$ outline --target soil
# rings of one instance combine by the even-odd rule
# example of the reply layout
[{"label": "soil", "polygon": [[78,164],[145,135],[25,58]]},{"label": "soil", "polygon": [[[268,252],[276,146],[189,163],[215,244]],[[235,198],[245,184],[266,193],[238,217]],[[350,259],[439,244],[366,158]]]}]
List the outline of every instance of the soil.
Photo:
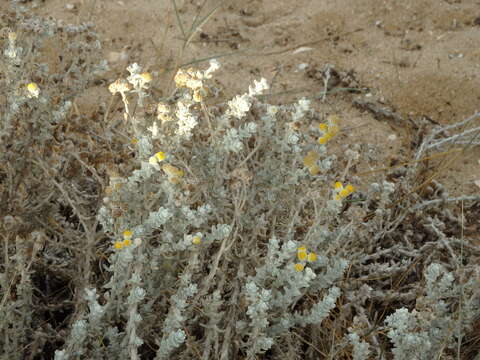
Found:
[{"label": "soil", "polygon": [[[254,79],[265,77],[271,85],[270,103],[285,103],[303,97],[316,97],[314,104],[321,118],[333,113],[339,114],[343,120],[343,133],[334,140],[338,143],[361,144],[363,149],[377,148],[377,160],[365,164],[364,170],[370,170],[412,159],[417,128],[423,123],[446,125],[460,121],[480,110],[480,2],[476,0],[404,0],[400,1],[356,0],[278,0],[264,1],[260,0],[224,1],[176,0],[178,18],[173,7],[173,1],[143,0],[128,1],[106,0],[101,1],[87,0],[67,2],[63,0],[40,0],[33,11],[42,16],[51,16],[66,23],[77,24],[90,20],[95,23],[111,70],[105,77],[107,84],[126,73],[126,65],[135,62],[155,74],[155,87],[161,95],[173,87],[171,81],[175,67],[195,61],[193,66],[206,67],[206,63],[198,60],[216,56],[222,65],[215,78],[227,98],[245,92]],[[445,171],[438,172],[437,177],[453,194],[478,193],[480,174],[480,150],[473,148],[464,153],[444,157],[451,160]],[[99,98],[110,98],[106,85],[91,89],[77,100],[80,109],[87,112],[98,107]],[[184,37],[178,23],[179,19],[187,37],[196,15],[205,20],[193,35],[183,51]],[[331,76],[326,88],[330,90],[324,98],[326,71],[329,67]],[[365,181],[374,181],[374,176],[365,176]]]}]

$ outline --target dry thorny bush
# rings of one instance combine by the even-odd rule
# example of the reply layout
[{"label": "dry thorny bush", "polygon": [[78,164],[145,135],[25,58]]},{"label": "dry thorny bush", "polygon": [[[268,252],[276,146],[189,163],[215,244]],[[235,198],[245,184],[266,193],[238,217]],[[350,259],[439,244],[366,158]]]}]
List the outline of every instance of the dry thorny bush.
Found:
[{"label": "dry thorny bush", "polygon": [[[101,56],[101,46],[92,24],[73,26],[38,18],[16,8],[0,17],[2,32],[0,207],[1,222],[0,305],[1,359],[52,359],[57,349],[57,358],[134,358],[231,359],[254,358],[290,359],[303,358],[361,359],[367,345],[371,358],[448,358],[474,359],[480,348],[478,310],[479,196],[451,197],[435,177],[444,162],[435,159],[435,155],[448,153],[455,160],[478,146],[478,115],[440,130],[418,120],[411,145],[415,157],[400,165],[379,171],[368,180],[349,171],[358,159],[359,146],[335,155],[317,155],[274,153],[275,139],[255,135],[244,141],[240,152],[226,152],[218,168],[206,169],[202,162],[215,161],[214,140],[227,138],[228,130],[211,123],[234,105],[226,103],[209,104],[207,97],[219,94],[199,81],[202,92],[192,93],[177,74],[177,84],[188,88],[177,89],[170,98],[156,99],[147,86],[135,95],[128,92],[128,113],[117,93],[87,113],[77,107],[75,99],[93,85],[113,83],[102,77],[107,67]],[[141,245],[114,242],[121,231],[138,226],[165,201],[168,205],[187,204],[197,211],[205,202],[214,204],[214,212],[202,229],[203,237],[214,224],[233,224],[231,238],[200,243],[200,236],[187,235],[186,239],[205,248],[193,250],[188,247],[166,252],[161,244],[168,227],[163,225],[143,237]],[[114,205],[104,199],[116,199],[112,191],[136,169],[146,172],[147,160],[140,147],[152,145],[155,153],[158,146],[173,152],[184,170],[197,178],[183,181],[177,168],[170,168],[177,176],[171,176],[155,189],[172,191],[167,201],[159,193],[139,193],[136,214],[121,199]],[[290,133],[309,131],[319,117],[324,129],[321,103],[317,113],[309,109],[306,102],[274,107],[260,102],[256,93],[248,98],[250,109],[243,115],[225,122],[232,126],[261,121],[262,113],[279,114],[276,126]],[[156,104],[174,107],[179,100],[191,101],[201,123],[187,141],[158,135],[150,145],[140,141],[145,132],[133,123],[142,117],[150,125],[165,114]],[[306,286],[297,294],[269,272],[275,258],[292,252],[288,244],[296,244],[291,261],[279,273],[301,282],[305,273],[325,278],[326,285]],[[175,328],[187,338],[164,353],[158,349],[170,341],[165,331],[174,312],[184,312]],[[114,292],[122,251],[139,257],[129,259],[124,287]],[[315,317],[314,307],[330,297],[335,300],[319,320],[308,322],[308,316]],[[270,300],[292,297],[281,313],[268,305]],[[292,180],[269,156],[291,166],[298,179]],[[130,300],[133,287],[148,289],[145,300]],[[360,190],[348,189],[332,185],[337,181],[356,183]],[[102,206],[109,208],[111,230],[100,215]],[[158,130],[174,133],[172,122],[167,120]],[[268,166],[274,180],[258,181]],[[198,293],[183,295],[190,283],[198,285]],[[103,317],[94,327],[94,305]],[[143,105],[135,96],[142,92],[150,95]],[[301,261],[308,256],[304,244],[311,250],[307,269]],[[219,196],[217,185],[222,183],[229,192]],[[46,51],[55,45],[58,56],[47,56]],[[180,75],[195,78],[195,72],[181,70]],[[130,72],[144,77],[146,83],[151,81],[151,74]],[[342,291],[336,297],[325,291],[334,288]],[[306,314],[306,319],[288,318],[291,314]],[[271,238],[277,238],[282,248],[276,250]],[[79,336],[80,323],[90,332]],[[141,324],[132,319],[131,313],[140,314]],[[152,167],[166,157],[159,153]],[[194,234],[194,225],[180,229]],[[296,112],[300,112],[297,122],[289,122]],[[158,267],[142,268],[155,260]],[[263,216],[253,210],[264,207]],[[293,322],[284,326],[279,318]],[[315,264],[317,256],[326,264]],[[264,316],[268,324],[255,320]],[[331,140],[328,135],[318,147]],[[411,317],[402,324],[400,316]],[[429,346],[422,354],[418,348]]]}]

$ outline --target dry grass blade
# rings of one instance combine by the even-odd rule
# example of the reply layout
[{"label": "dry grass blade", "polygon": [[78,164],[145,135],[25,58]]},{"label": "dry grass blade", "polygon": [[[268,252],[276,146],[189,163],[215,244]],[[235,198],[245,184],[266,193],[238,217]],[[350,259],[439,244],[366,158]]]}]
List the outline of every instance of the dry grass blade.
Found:
[{"label": "dry grass blade", "polygon": [[171,0],[173,5],[175,14],[177,21],[177,23],[179,27],[181,32],[184,39],[186,38],[186,34],[181,20],[180,18],[179,11],[177,7],[176,1],[175,0]]},{"label": "dry grass blade", "polygon": [[[196,33],[213,15],[223,4],[225,2],[223,1],[216,6],[207,14],[202,18],[200,20],[196,21],[193,22],[187,38],[186,39],[184,45],[184,49],[189,44],[193,37]],[[198,11],[197,16],[199,13]]]}]

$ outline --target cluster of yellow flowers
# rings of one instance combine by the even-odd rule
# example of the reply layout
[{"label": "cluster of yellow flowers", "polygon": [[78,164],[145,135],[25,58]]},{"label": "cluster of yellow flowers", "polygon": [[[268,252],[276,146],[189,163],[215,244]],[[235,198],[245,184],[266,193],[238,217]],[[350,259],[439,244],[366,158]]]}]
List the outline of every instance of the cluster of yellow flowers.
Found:
[{"label": "cluster of yellow flowers", "polygon": [[297,257],[301,262],[295,264],[294,267],[297,272],[300,272],[304,270],[306,261],[307,262],[313,262],[317,260],[317,256],[315,252],[307,252],[307,248],[304,246],[300,246],[297,250]]},{"label": "cluster of yellow flowers", "polygon": [[320,130],[323,134],[324,135],[318,138],[318,143],[323,145],[325,144],[333,137],[339,132],[339,127],[338,123],[340,122],[340,117],[337,115],[331,115],[327,117],[327,123],[321,123],[320,122],[319,127]]},{"label": "cluster of yellow flowers", "polygon": [[125,247],[127,247],[131,245],[131,241],[133,233],[129,230],[125,230],[123,233],[123,240],[121,241],[115,241],[114,246],[115,249],[119,250]]},{"label": "cluster of yellow flowers", "polygon": [[[319,123],[319,128],[323,135],[318,138],[318,144],[324,145],[333,137],[339,132],[339,127],[340,117],[337,115],[331,115],[327,117],[327,123]],[[303,163],[305,167],[307,167],[311,175],[315,175],[320,172],[320,168],[317,163],[320,156],[318,152],[314,150],[310,150],[307,154],[303,159]]]},{"label": "cluster of yellow flowers", "polygon": [[[165,173],[168,177],[168,179],[171,183],[175,184],[179,183],[181,179],[184,175],[184,171],[166,162],[161,168]],[[166,159],[166,154],[163,152],[158,152],[149,158],[149,163],[156,168],[160,169],[158,163]]]},{"label": "cluster of yellow flowers", "polygon": [[344,187],[342,183],[340,182],[336,182],[334,186],[335,186],[336,195],[335,196],[335,200],[339,201],[340,200],[347,197],[348,196],[355,191],[355,190],[354,186],[350,185],[350,184]]}]

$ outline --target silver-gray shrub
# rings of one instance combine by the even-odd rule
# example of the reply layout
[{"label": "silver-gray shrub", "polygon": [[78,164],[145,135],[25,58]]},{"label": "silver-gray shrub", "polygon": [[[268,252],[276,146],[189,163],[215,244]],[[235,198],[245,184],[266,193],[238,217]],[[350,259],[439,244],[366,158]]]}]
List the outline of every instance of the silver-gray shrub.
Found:
[{"label": "silver-gray shrub", "polygon": [[[330,141],[320,145],[318,122],[327,123],[326,104],[303,98],[292,104],[271,105],[263,100],[269,84],[265,79],[254,81],[245,93],[223,101],[210,79],[220,65],[213,60],[206,70],[180,69],[175,78],[177,87],[171,95],[158,99],[149,87],[157,79],[136,63],[127,67],[128,77],[110,86],[111,101],[99,104],[101,125],[89,123],[95,131],[76,131],[77,138],[59,130],[84,125],[74,114],[74,98],[92,84],[107,67],[96,55],[100,49],[91,24],[61,27],[67,38],[65,51],[92,50],[86,61],[68,63],[65,78],[39,61],[36,70],[40,88],[39,97],[31,97],[24,86],[33,80],[32,63],[36,63],[44,40],[58,35],[60,26],[56,21],[30,17],[18,7],[19,29],[31,36],[36,46],[21,38],[4,41],[2,64],[8,76],[2,78],[6,107],[1,123],[2,149],[2,191],[8,211],[2,218],[4,260],[1,270],[0,346],[2,359],[23,359],[42,348],[42,340],[55,347],[55,359],[161,359],[352,358],[431,358],[461,354],[479,315],[478,270],[473,264],[479,251],[459,230],[478,208],[478,196],[451,196],[440,183],[430,180],[421,194],[417,189],[422,160],[437,149],[457,145],[475,146],[478,127],[433,129],[417,146],[413,164],[377,177],[370,184],[352,173],[360,158],[369,148],[360,143],[334,151]],[[67,277],[72,294],[57,305],[70,315],[55,329],[36,306],[40,278]],[[109,149],[113,154],[110,164],[88,164],[85,153],[100,157]],[[353,184],[360,189],[341,199],[334,183]],[[462,200],[466,204],[464,219],[453,206]],[[113,105],[115,100],[123,101],[123,114],[118,115]],[[477,113],[460,124],[468,127],[480,117]],[[64,208],[70,209],[75,221],[68,221]],[[27,144],[40,152],[26,154]],[[57,84],[73,83],[72,89]],[[83,142],[82,133],[91,136]]]}]

